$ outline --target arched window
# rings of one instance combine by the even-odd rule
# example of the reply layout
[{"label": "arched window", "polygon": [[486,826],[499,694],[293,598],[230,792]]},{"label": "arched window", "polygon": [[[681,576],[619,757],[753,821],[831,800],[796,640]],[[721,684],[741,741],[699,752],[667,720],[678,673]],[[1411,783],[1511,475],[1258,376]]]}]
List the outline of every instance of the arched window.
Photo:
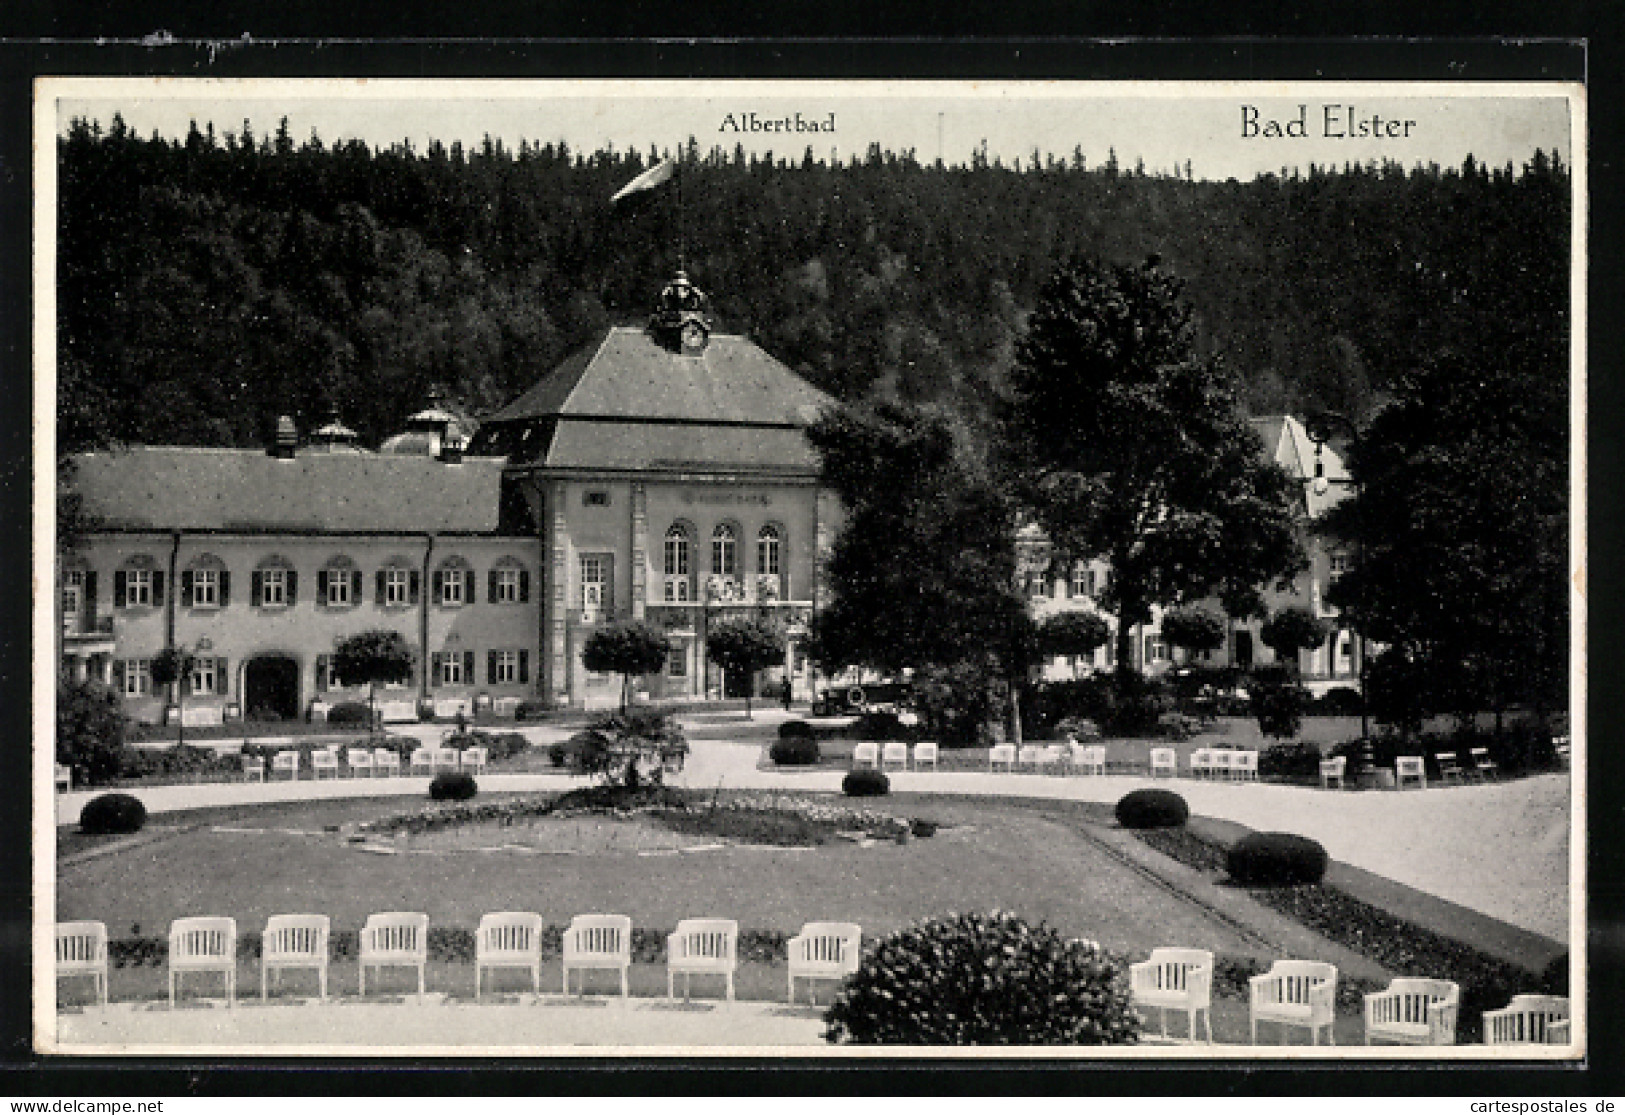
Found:
[{"label": "arched window", "polygon": [[467,561],[457,555],[446,559],[432,574],[431,588],[434,603],[443,607],[458,607],[475,602],[475,574]]},{"label": "arched window", "polygon": [[504,556],[488,573],[488,601],[493,604],[523,604],[529,602],[529,572],[521,561],[510,556]]},{"label": "arched window", "polygon": [[712,547],[712,573],[723,576],[734,576],[737,571],[737,535],[733,526],[727,523],[717,524],[713,532],[711,543]]},{"label": "arched window", "polygon": [[350,558],[342,555],[333,555],[317,572],[317,604],[323,607],[350,608],[360,604],[363,593],[363,581],[361,571]]},{"label": "arched window", "polygon": [[297,572],[289,561],[279,555],[272,555],[262,560],[252,574],[251,605],[263,608],[282,608],[296,606],[298,598],[298,583]]},{"label": "arched window", "polygon": [[130,557],[115,571],[114,606],[118,608],[160,608],[164,601],[164,572],[150,555],[138,554]]},{"label": "arched window", "polygon": [[781,535],[778,527],[770,524],[763,526],[759,532],[757,542],[757,573],[777,576],[781,571]]},{"label": "arched window", "polygon": [[690,563],[691,537],[690,527],[682,523],[674,523],[667,531],[664,539],[663,562],[664,577],[663,600],[669,602],[688,602],[691,598],[691,567]]}]

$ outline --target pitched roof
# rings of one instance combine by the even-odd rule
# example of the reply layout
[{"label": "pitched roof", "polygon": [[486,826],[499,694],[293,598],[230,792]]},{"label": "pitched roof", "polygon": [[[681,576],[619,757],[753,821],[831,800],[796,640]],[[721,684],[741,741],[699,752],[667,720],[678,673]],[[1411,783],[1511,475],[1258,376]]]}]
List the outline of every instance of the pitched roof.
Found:
[{"label": "pitched roof", "polygon": [[1339,454],[1328,444],[1323,446],[1319,455],[1328,484],[1324,493],[1317,493],[1311,483],[1315,476],[1316,449],[1315,444],[1301,421],[1289,414],[1251,418],[1249,422],[1262,436],[1268,456],[1295,478],[1302,481],[1306,512],[1312,518],[1319,517],[1351,494],[1350,476]]},{"label": "pitched roof", "polygon": [[497,530],[502,464],[499,460],[470,458],[452,466],[427,457],[316,453],[283,460],[257,450],[160,447],[136,447],[76,456],[75,484],[89,513],[111,528],[140,530],[297,531],[415,533],[431,531],[488,533]]},{"label": "pitched roof", "polygon": [[491,423],[550,417],[619,417],[643,421],[668,420],[690,423],[807,426],[832,400],[745,337],[716,333],[699,355],[689,356],[668,351],[638,327],[613,327],[595,345],[577,352],[523,395],[484,421]]}]

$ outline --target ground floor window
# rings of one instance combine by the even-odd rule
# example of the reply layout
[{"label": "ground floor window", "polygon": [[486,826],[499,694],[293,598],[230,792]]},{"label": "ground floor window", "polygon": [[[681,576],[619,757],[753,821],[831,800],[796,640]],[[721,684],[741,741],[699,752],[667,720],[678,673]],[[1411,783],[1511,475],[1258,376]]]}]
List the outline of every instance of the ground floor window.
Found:
[{"label": "ground floor window", "polygon": [[445,686],[472,684],[472,652],[439,652],[434,655],[435,684]]},{"label": "ground floor window", "polygon": [[214,696],[219,690],[220,673],[215,657],[199,657],[194,659],[190,680],[190,689],[193,694],[203,696]]},{"label": "ground floor window", "polygon": [[511,650],[493,650],[489,652],[487,662],[487,683],[497,685],[528,684],[528,651],[520,649]]},{"label": "ground floor window", "polygon": [[152,691],[151,659],[132,659],[121,661],[120,666],[121,682],[120,689],[125,696],[137,697],[150,695]]},{"label": "ground floor window", "polygon": [[688,672],[688,658],[687,647],[683,645],[673,645],[667,648],[666,672],[667,676],[677,678],[686,677]]}]

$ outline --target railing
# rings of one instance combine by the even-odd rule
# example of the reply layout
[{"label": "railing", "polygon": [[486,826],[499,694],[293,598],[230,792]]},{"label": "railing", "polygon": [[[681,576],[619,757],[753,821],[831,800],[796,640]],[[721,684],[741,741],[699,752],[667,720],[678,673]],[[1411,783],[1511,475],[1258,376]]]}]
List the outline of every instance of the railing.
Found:
[{"label": "railing", "polygon": [[111,638],[114,634],[114,616],[105,616],[92,619],[87,617],[70,615],[63,618],[63,633],[66,637],[89,638]]}]

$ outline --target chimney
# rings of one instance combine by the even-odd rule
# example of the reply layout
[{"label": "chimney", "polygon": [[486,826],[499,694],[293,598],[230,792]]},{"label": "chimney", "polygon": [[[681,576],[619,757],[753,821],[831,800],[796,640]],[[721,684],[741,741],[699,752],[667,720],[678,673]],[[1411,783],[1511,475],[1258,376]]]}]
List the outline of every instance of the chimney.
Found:
[{"label": "chimney", "polygon": [[270,455],[277,459],[288,460],[294,459],[298,441],[297,429],[291,416],[283,415],[278,418],[274,441],[270,449]]}]

